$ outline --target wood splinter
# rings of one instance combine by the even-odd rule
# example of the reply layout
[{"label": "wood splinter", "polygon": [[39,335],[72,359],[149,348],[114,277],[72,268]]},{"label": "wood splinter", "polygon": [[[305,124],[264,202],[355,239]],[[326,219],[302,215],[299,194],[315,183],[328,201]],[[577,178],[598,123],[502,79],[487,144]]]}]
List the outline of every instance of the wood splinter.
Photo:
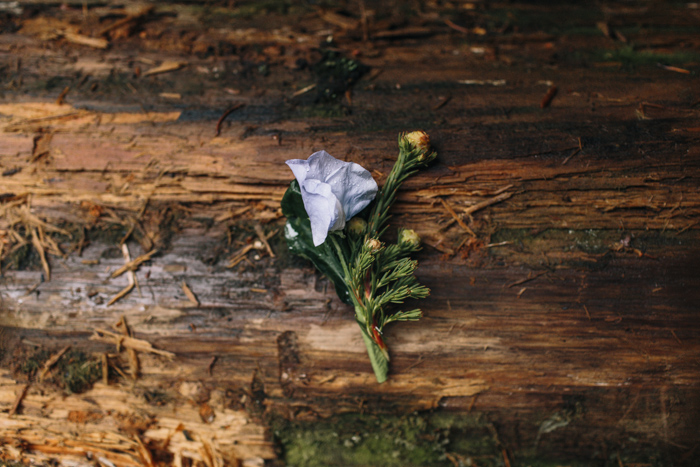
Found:
[{"label": "wood splinter", "polygon": [[190,288],[187,283],[183,280],[181,284],[181,288],[187,297],[190,302],[196,306],[199,306],[200,303],[198,299],[194,293]]},{"label": "wood splinter", "polygon": [[457,223],[460,227],[473,237],[476,237],[476,235],[471,228],[468,227],[464,222],[457,214],[454,210],[444,199],[440,198],[440,200],[443,206],[453,218]]},{"label": "wood splinter", "polygon": [[23,386],[20,390],[8,414],[11,417],[16,414],[19,410],[21,406],[22,402],[26,395],[30,386],[29,382]]},{"label": "wood splinter", "polygon": [[553,85],[552,85],[547,92],[542,100],[540,105],[542,109],[549,107],[549,106],[556,95],[558,91],[558,90],[557,86]]}]

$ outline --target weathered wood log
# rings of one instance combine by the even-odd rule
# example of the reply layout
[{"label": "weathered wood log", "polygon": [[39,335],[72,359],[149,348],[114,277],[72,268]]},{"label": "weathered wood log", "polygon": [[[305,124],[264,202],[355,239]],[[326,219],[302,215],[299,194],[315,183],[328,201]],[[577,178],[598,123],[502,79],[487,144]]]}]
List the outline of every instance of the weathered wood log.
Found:
[{"label": "weathered wood log", "polygon": [[[493,448],[508,461],[535,453],[607,459],[626,448],[668,456],[677,464],[688,463],[698,442],[699,392],[700,212],[700,150],[697,145],[697,97],[692,75],[646,64],[648,56],[634,50],[620,51],[610,38],[536,34],[538,30],[492,35],[470,49],[449,24],[392,29],[368,47],[349,31],[339,32],[341,53],[361,47],[362,62],[376,70],[355,83],[351,94],[325,105],[298,91],[324,82],[310,71],[286,65],[311,54],[308,32],[274,30],[263,24],[244,34],[240,23],[216,31],[186,20],[188,7],[180,4],[178,14],[141,17],[162,34],[156,44],[148,28],[139,39],[108,29],[111,50],[88,50],[39,33],[41,16],[25,19],[23,33],[0,36],[0,55],[15,77],[0,105],[0,231],[1,285],[0,454],[5,459],[96,459],[104,465],[189,465],[257,465],[290,455],[275,449],[277,417],[293,424],[367,412],[387,418],[417,411],[479,421],[497,441]],[[418,276],[432,291],[421,322],[396,324],[386,334],[392,356],[389,381],[377,386],[352,311],[335,297],[331,285],[305,262],[286,254],[279,201],[292,177],[283,161],[321,149],[369,168],[381,185],[393,164],[398,131],[428,129],[440,157],[434,166],[409,180],[400,193],[391,223],[414,228],[424,240]],[[685,10],[670,6],[666,12],[618,13],[618,17],[687,27]],[[679,31],[667,36],[658,31],[627,37],[656,48],[671,40],[697,50],[698,37]],[[31,369],[70,344],[69,350],[40,383]],[[127,245],[131,260],[155,250],[136,270],[111,278],[125,263],[121,245]],[[80,394],[64,376],[77,367],[95,385]],[[146,76],[135,68],[153,68],[167,60],[188,65],[171,73]],[[230,44],[238,53],[202,59],[205,44]],[[318,13],[304,19],[308,31],[322,31],[333,16]],[[231,99],[244,105],[227,116],[216,137],[217,121]],[[55,104],[60,87],[44,85],[51,76],[73,89]],[[596,59],[599,48],[638,64]],[[271,75],[265,77],[245,63],[265,59]],[[455,464],[470,451],[440,447]],[[67,24],[78,12],[47,7]],[[185,46],[171,39],[194,31],[199,37]],[[560,90],[543,110],[539,106],[553,84]],[[110,27],[88,17],[85,28],[100,31]],[[680,69],[698,70],[669,54]],[[250,44],[270,46],[261,57]],[[215,81],[216,70],[237,70]],[[274,259],[259,238],[268,236]],[[556,9],[542,17],[562,19]],[[588,56],[581,64],[571,49]]]}]

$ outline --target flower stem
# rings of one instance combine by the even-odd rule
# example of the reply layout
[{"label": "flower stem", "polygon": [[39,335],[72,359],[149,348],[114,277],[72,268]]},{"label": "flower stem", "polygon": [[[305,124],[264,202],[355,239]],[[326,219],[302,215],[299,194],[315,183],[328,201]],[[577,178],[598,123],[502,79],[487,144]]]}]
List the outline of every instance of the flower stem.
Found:
[{"label": "flower stem", "polygon": [[375,374],[378,383],[382,383],[386,381],[388,375],[389,361],[385,353],[380,348],[378,344],[371,339],[362,325],[360,325],[364,341],[367,349],[371,364]]}]

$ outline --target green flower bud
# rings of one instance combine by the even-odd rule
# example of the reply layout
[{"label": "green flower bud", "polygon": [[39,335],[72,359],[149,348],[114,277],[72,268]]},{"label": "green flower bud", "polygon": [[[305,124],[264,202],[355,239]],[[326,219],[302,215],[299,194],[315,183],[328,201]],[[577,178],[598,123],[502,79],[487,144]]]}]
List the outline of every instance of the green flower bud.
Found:
[{"label": "green flower bud", "polygon": [[347,224],[347,229],[348,233],[355,236],[359,236],[363,235],[366,231],[367,227],[367,222],[363,219],[359,217],[353,217]]},{"label": "green flower bud", "polygon": [[418,234],[414,230],[410,229],[402,229],[399,231],[398,242],[400,244],[405,244],[403,243],[409,244],[415,247],[419,247],[421,240]]}]

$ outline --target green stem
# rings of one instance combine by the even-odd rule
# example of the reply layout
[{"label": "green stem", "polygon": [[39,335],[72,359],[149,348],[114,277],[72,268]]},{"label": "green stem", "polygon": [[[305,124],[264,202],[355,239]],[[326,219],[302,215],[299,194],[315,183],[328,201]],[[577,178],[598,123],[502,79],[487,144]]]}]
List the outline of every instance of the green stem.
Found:
[{"label": "green stem", "polygon": [[369,336],[362,325],[360,327],[365,344],[367,349],[371,364],[375,374],[378,383],[382,383],[386,381],[388,375],[389,361],[379,347]]},{"label": "green stem", "polygon": [[333,243],[342,266],[343,270],[345,274],[345,282],[347,287],[350,288],[351,286],[351,276],[349,268],[345,259],[345,254],[342,248],[338,243],[336,238],[330,232],[327,238]]}]

